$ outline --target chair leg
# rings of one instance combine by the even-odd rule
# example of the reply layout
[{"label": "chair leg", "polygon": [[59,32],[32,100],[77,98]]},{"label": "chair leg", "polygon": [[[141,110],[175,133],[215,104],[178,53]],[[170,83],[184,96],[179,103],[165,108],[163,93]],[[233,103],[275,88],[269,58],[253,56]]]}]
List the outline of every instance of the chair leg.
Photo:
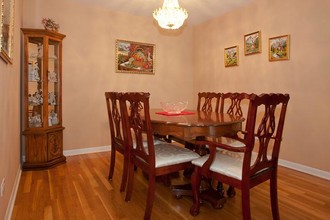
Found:
[{"label": "chair leg", "polygon": [[242,198],[242,206],[243,220],[249,220],[251,219],[250,202],[250,198],[249,189],[248,187],[243,185],[241,190]]},{"label": "chair leg", "polygon": [[200,192],[199,190],[201,182],[202,177],[200,173],[199,175],[199,167],[195,167],[195,169],[191,177],[191,181],[193,196],[193,204],[191,208],[190,209],[190,214],[193,216],[195,216],[199,214],[200,208]]},{"label": "chair leg", "polygon": [[147,199],[146,207],[144,216],[144,220],[149,220],[151,216],[152,209],[155,196],[155,176],[149,174],[149,185]]},{"label": "chair leg", "polygon": [[132,192],[133,188],[134,180],[134,167],[133,163],[130,162],[128,165],[128,177],[127,182],[128,180],[127,187],[125,201],[130,201],[131,199]]},{"label": "chair leg", "polygon": [[229,186],[227,190],[227,196],[230,198],[234,197],[236,194],[235,188],[233,186]]},{"label": "chair leg", "polygon": [[110,162],[110,166],[108,178],[110,181],[113,177],[114,170],[116,155],[116,151],[113,147],[111,150]]},{"label": "chair leg", "polygon": [[125,156],[124,154],[124,159],[123,170],[121,184],[120,188],[120,192],[124,192],[127,184],[128,173],[129,165],[129,160],[128,156]]},{"label": "chair leg", "polygon": [[277,175],[275,170],[270,180],[270,189],[271,201],[272,215],[274,220],[278,220],[280,219],[279,212],[278,203],[277,186]]}]

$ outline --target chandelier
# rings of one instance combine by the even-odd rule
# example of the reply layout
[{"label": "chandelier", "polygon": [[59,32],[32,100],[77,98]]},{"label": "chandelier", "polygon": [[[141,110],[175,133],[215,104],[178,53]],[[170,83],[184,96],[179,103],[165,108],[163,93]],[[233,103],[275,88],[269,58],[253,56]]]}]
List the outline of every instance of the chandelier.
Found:
[{"label": "chandelier", "polygon": [[162,8],[160,8],[156,9],[153,13],[153,17],[158,21],[159,26],[165,29],[176,29],[180,28],[183,24],[188,15],[187,11],[179,6],[178,0],[164,0],[164,2]]}]

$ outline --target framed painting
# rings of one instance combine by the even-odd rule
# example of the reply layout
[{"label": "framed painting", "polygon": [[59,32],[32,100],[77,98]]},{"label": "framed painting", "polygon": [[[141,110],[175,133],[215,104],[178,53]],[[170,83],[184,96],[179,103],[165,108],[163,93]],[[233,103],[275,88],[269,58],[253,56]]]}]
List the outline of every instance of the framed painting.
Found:
[{"label": "framed painting", "polygon": [[259,53],[261,53],[261,31],[257,31],[249,34],[244,35],[244,51],[245,55],[249,55]]},{"label": "framed painting", "polygon": [[149,74],[155,74],[155,45],[153,44],[143,43],[130,41],[120,40],[116,40],[116,72],[125,73]]},{"label": "framed painting", "polygon": [[0,57],[7,63],[12,63],[13,55],[13,43],[14,37],[13,39],[14,31],[14,8],[15,0],[0,0]]},{"label": "framed painting", "polygon": [[269,38],[269,61],[274,61],[287,60],[289,59],[290,47],[290,36],[288,35],[284,35],[280,36]]},{"label": "framed painting", "polygon": [[224,49],[224,61],[225,67],[238,66],[238,62],[239,52],[238,46],[232,46],[234,47],[229,47]]}]

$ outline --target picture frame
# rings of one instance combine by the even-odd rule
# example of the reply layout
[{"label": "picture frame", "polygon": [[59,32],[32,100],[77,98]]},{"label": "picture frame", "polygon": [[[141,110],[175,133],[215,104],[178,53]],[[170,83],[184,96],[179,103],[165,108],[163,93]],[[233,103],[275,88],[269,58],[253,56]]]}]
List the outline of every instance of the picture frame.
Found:
[{"label": "picture frame", "polygon": [[286,34],[288,35],[283,35],[270,38],[269,39],[269,61],[276,61],[287,60],[289,59],[290,49],[290,35]]},{"label": "picture frame", "polygon": [[238,66],[239,52],[239,50],[238,45],[236,46],[229,47],[224,49],[224,63],[225,67]]},{"label": "picture frame", "polygon": [[262,44],[261,37],[261,31],[258,31],[244,35],[244,51],[245,55],[250,55],[258,53],[261,53],[261,42]]},{"label": "picture frame", "polygon": [[13,54],[14,32],[14,10],[15,0],[0,0],[0,56],[6,63],[10,63],[11,64],[13,60]]},{"label": "picture frame", "polygon": [[116,72],[123,73],[149,74],[155,74],[155,45],[153,44],[137,42],[124,40],[116,40],[116,65],[115,63]]}]

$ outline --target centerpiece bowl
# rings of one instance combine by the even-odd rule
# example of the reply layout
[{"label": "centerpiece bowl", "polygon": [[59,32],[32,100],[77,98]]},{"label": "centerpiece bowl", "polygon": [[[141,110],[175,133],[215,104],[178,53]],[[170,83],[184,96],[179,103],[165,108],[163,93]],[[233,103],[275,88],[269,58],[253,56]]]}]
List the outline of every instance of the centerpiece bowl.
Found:
[{"label": "centerpiece bowl", "polygon": [[176,114],[180,113],[186,109],[188,104],[188,101],[179,101],[177,102],[160,102],[160,104],[163,110],[168,113],[172,114]]}]

